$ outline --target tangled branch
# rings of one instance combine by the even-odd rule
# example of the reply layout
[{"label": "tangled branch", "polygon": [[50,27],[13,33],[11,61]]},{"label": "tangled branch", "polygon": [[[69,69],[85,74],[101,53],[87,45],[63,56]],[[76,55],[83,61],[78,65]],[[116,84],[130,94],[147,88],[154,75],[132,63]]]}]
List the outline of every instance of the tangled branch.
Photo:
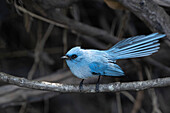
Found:
[{"label": "tangled branch", "polygon": [[115,0],[120,3],[131,11],[138,17],[143,21],[144,21],[149,28],[154,32],[165,32],[169,39],[170,33],[170,17],[163,8],[159,7],[156,3],[151,0]]},{"label": "tangled branch", "polygon": [[[41,90],[49,91],[62,92],[79,92],[79,86],[77,85],[72,85],[57,83],[53,83],[42,81],[38,81],[30,80],[23,78],[17,77],[1,72],[0,73],[0,80],[4,82],[16,85],[22,87],[34,89]],[[161,87],[170,86],[170,77],[165,77],[167,78],[160,78],[152,80],[142,81],[132,82],[122,83],[118,82],[107,84],[101,84],[99,87],[99,91],[102,92],[112,92],[125,91],[130,90],[137,91],[152,88]],[[84,85],[83,88],[82,92],[87,93],[95,93],[95,85]]]}]

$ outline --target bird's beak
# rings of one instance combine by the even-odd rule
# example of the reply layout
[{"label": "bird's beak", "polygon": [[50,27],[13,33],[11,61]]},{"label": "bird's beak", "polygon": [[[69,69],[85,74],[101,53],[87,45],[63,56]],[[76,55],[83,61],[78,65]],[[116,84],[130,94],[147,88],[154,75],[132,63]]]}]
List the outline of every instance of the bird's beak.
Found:
[{"label": "bird's beak", "polygon": [[67,56],[63,56],[60,58],[65,59],[69,59],[69,57]]}]

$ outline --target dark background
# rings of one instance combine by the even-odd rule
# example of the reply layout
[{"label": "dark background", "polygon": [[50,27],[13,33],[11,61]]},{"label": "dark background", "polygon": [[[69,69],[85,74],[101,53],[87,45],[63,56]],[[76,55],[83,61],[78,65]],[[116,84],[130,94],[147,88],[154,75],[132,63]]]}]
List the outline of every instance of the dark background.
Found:
[{"label": "dark background", "polygon": [[[65,63],[61,58],[68,50],[75,46],[81,46],[82,48],[93,49],[107,49],[115,44],[113,44],[106,40],[104,36],[97,35],[93,36],[83,32],[89,30],[84,26],[84,31],[77,32],[75,29],[81,29],[79,28],[74,28],[79,22],[89,26],[97,28],[106,32],[109,36],[113,36],[119,40],[133,36],[140,35],[147,35],[152,33],[146,24],[144,23],[132,13],[126,9],[119,7],[116,9],[109,8],[103,0],[71,0],[67,3],[68,0],[51,1],[51,2],[40,0],[31,1],[29,0],[18,1],[6,0],[1,0],[0,3],[0,71],[17,76],[32,79],[42,79],[48,81],[65,83],[70,84],[78,84],[82,80],[75,77],[70,73],[68,68]],[[169,97],[170,88],[167,87],[141,91],[137,92],[131,91],[127,92],[109,93],[97,93],[93,94],[71,93],[62,94],[64,93],[47,92],[23,89],[8,85],[4,83],[0,83],[0,112],[3,113],[69,113],[121,113],[121,109],[123,113],[169,113],[170,111],[170,95]],[[170,52],[169,48],[170,44],[168,40],[165,38],[160,40],[161,47],[159,52],[151,56],[147,57],[148,59],[143,58],[122,60],[118,61],[118,63],[124,71],[127,76],[122,78],[102,77],[101,83],[110,83],[118,81],[124,82],[144,80],[157,78],[168,77],[170,72],[167,71],[164,67],[169,69],[170,63]],[[71,28],[68,24],[68,29],[58,26],[54,26],[51,31],[48,31],[49,23],[33,17],[19,10],[14,6],[15,4],[24,8],[31,12],[64,25],[68,23],[73,25]],[[97,79],[96,78],[92,78],[85,81],[85,84],[90,83],[96,83]],[[150,61],[153,60],[164,66],[162,69],[154,65]],[[169,7],[163,7],[166,12],[170,13]],[[44,36],[47,31],[49,34],[44,42]],[[72,19],[75,23],[73,23],[67,19]],[[92,30],[91,32],[97,32]]]}]

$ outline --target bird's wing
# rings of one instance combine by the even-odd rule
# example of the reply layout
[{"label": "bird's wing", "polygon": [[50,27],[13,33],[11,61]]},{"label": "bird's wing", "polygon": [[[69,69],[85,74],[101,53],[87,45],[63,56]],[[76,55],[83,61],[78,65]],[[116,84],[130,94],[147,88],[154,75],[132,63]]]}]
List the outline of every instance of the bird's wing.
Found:
[{"label": "bird's wing", "polygon": [[103,63],[97,62],[93,62],[89,64],[90,70],[91,68],[91,73],[94,75],[99,75],[114,76],[124,76],[124,72],[122,70],[117,64],[111,63]]}]

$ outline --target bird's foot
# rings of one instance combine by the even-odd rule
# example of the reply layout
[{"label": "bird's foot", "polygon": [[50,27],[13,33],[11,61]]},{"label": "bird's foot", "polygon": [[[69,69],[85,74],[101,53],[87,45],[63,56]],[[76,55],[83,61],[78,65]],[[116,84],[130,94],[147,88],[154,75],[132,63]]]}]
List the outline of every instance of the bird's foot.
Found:
[{"label": "bird's foot", "polygon": [[96,89],[95,90],[97,94],[99,91],[99,87],[100,77],[99,75],[96,85]]},{"label": "bird's foot", "polygon": [[80,84],[79,87],[79,91],[82,92],[83,88],[83,84]]},{"label": "bird's foot", "polygon": [[99,83],[97,83],[96,86],[95,90],[97,94],[99,91]]},{"label": "bird's foot", "polygon": [[82,92],[83,88],[83,83],[84,79],[83,78],[79,85],[79,91]]}]

